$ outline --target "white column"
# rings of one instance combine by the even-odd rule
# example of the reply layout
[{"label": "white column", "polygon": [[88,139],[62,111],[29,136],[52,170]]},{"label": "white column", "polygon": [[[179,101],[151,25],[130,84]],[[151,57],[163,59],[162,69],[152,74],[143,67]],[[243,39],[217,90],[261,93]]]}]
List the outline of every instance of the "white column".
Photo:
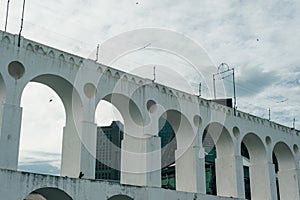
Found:
[{"label": "white column", "polygon": [[176,166],[175,164],[176,172],[176,190],[180,191],[200,193],[206,193],[205,182],[205,161],[204,150],[199,147],[200,146],[194,146],[192,145],[188,147],[183,149],[177,149],[175,152],[175,160]]},{"label": "white column", "polygon": [[279,170],[278,173],[278,178],[280,195],[280,199],[283,200],[300,199],[299,192],[299,181],[298,183],[299,178],[300,170],[292,169],[288,170]]},{"label": "white column", "polygon": [[84,174],[84,178],[93,179],[95,179],[95,172],[96,154],[96,150],[97,130],[97,126],[98,125],[93,122],[86,121],[82,122],[82,133],[81,142],[82,140],[81,146],[82,144],[81,151],[81,170]]},{"label": "white column", "polygon": [[80,134],[74,123],[66,123],[68,124],[64,127],[63,134],[62,150],[61,167],[61,176],[66,176],[75,178],[79,177],[80,170],[81,150],[81,140],[79,134]]},{"label": "white column", "polygon": [[161,142],[160,137],[151,135],[141,138],[125,134],[124,133],[124,138],[122,142],[121,149],[122,147],[121,156],[121,183],[124,184],[142,186],[161,187],[161,149]]},{"label": "white column", "polygon": [[263,200],[261,199],[270,200],[277,199],[276,183],[275,174],[274,164],[272,163],[260,163],[256,164],[250,164],[249,170],[250,174],[250,181],[251,195],[251,199],[256,200]]},{"label": "white column", "polygon": [[61,171],[61,175],[71,177],[78,178],[81,171],[84,175],[83,178],[91,179],[95,179],[95,169],[96,137],[97,125],[94,123],[85,121],[81,123],[81,126],[77,126],[73,123],[68,123],[66,127],[64,127],[63,136],[62,154]]},{"label": "white column", "polygon": [[20,137],[20,133],[22,117],[22,109],[19,105],[15,105],[7,104],[6,103],[2,105],[2,119],[1,124],[0,147],[0,168],[15,170],[17,170],[18,164],[19,147]]},{"label": "white column", "polygon": [[243,160],[242,156],[225,156],[223,157],[218,157],[215,159],[216,167],[216,176],[217,194],[220,196],[235,197],[240,198],[244,198],[245,194],[244,190],[243,171]]}]

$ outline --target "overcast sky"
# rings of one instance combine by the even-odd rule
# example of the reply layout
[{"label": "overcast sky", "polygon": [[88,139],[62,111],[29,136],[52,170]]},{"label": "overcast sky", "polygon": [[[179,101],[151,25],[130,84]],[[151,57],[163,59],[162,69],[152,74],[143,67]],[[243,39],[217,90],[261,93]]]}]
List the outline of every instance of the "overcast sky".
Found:
[{"label": "overcast sky", "polygon": [[[27,0],[23,33],[24,37],[85,57],[94,58],[97,44],[103,44],[111,38],[124,32],[147,27],[154,27],[173,31],[192,39],[202,47],[211,61],[217,67],[222,61],[235,68],[237,93],[237,103],[238,109],[268,119],[268,108],[271,108],[271,120],[291,127],[294,116],[296,120],[296,128],[300,129],[300,55],[300,0],[254,0],[250,1],[240,0],[192,0],[188,1],[170,0],[99,0],[95,1],[89,0]],[[24,93],[21,104],[24,108],[24,122],[22,126],[21,155],[22,164],[38,161],[41,153],[48,154],[51,159],[47,164],[59,168],[59,162],[53,162],[54,152],[57,159],[60,159],[61,137],[61,132],[64,121],[63,107],[57,95],[47,88],[33,84]],[[22,1],[11,0],[8,24],[8,31],[14,33],[19,31]],[[151,55],[155,55],[154,64],[161,60],[159,64],[172,68],[177,67],[187,74],[191,68],[184,68],[178,60],[163,60],[164,55],[154,51]],[[119,68],[125,71],[134,64],[149,64],[136,59],[145,51],[137,52],[133,57],[128,56],[121,62],[113,63]],[[0,0],[0,29],[4,29],[6,6],[7,0]],[[162,72],[157,74],[159,81],[166,84],[167,76]],[[50,114],[49,119],[40,118],[49,109],[58,111]],[[41,142],[44,136],[40,134],[40,130],[51,139]],[[189,82],[197,84],[200,80],[195,80],[195,76],[190,78]],[[206,91],[204,86],[204,95],[207,99],[213,96]],[[231,79],[227,78],[225,82],[227,87],[231,87]],[[100,113],[97,118],[98,125],[103,120]],[[39,96],[33,103],[30,97]],[[30,114],[34,110],[39,110],[40,113]],[[197,93],[197,88],[192,88],[191,92]],[[227,96],[232,96],[230,89]],[[50,104],[49,99],[54,99]],[[188,74],[185,78],[189,78]]]}]

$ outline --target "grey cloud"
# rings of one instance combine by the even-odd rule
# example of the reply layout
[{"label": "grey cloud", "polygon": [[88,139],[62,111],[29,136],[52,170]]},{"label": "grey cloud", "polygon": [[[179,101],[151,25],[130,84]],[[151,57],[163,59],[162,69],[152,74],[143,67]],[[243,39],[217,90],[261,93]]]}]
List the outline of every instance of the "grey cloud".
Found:
[{"label": "grey cloud", "polygon": [[260,68],[250,68],[252,69],[248,69],[242,70],[242,74],[241,75],[237,77],[236,81],[237,89],[237,95],[240,97],[246,97],[253,96],[257,95],[262,92],[270,86],[278,81],[278,74],[275,72],[267,72],[262,70],[264,69]]}]

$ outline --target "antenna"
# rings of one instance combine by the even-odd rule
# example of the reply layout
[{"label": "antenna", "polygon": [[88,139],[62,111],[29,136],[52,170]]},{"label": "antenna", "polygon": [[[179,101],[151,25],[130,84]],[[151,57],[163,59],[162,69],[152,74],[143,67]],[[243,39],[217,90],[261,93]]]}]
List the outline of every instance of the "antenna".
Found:
[{"label": "antenna", "polygon": [[25,4],[25,0],[23,2],[22,14],[21,23],[19,35],[18,40],[18,47],[20,47],[21,34],[23,27],[24,16]]},{"label": "antenna", "polygon": [[99,51],[99,47],[100,45],[98,43],[96,53],[96,57],[95,61],[97,62],[98,61]]},{"label": "antenna", "polygon": [[155,71],[156,67],[154,65],[153,70],[153,78],[152,82],[155,82],[156,78],[156,74]]},{"label": "antenna", "polygon": [[296,119],[294,117],[293,122],[293,129],[295,129],[295,123]]},{"label": "antenna", "polygon": [[6,15],[5,26],[5,33],[7,30],[7,24],[8,20],[9,6],[10,0],[8,0],[7,5]]},{"label": "antenna", "polygon": [[268,111],[269,121],[271,120],[271,111],[269,107]]},{"label": "antenna", "polygon": [[202,93],[201,88],[201,81],[199,84],[199,98],[201,95],[201,91]]}]

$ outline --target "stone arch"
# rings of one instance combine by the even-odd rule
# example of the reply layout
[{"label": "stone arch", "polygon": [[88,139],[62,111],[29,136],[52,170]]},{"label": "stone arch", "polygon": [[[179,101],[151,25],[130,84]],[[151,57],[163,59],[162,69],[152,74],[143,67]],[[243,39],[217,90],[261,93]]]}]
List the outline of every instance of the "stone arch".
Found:
[{"label": "stone arch", "polygon": [[[66,123],[70,122],[75,119],[76,119],[80,120],[82,111],[82,101],[77,90],[74,87],[72,83],[63,77],[57,75],[51,74],[43,74],[33,78],[31,81],[43,84],[49,87],[55,91],[61,99],[63,103],[65,109],[66,115]],[[77,124],[80,121],[76,121]]]},{"label": "stone arch", "polygon": [[130,197],[130,196],[119,194],[120,195],[115,195],[110,197],[110,198],[107,199],[109,200],[133,200],[135,199]]},{"label": "stone arch", "polygon": [[267,152],[266,147],[261,138],[257,134],[250,132],[245,135],[242,140],[240,144],[240,149],[243,142],[249,155],[249,165],[250,187],[250,191],[251,199],[274,199],[271,197],[274,197],[271,191],[272,189],[270,171],[271,166],[270,165],[267,158]]},{"label": "stone arch", "polygon": [[165,118],[170,124],[174,130],[177,142],[177,148],[180,149],[186,149],[190,147],[193,143],[196,135],[193,129],[192,125],[187,117],[181,112],[177,110],[171,109],[172,110],[168,110],[161,115],[161,117]]},{"label": "stone arch", "polygon": [[[65,125],[63,128],[62,151],[61,164],[61,175],[65,176],[74,177],[78,177],[81,155],[82,138],[81,134],[82,122],[82,116],[83,110],[82,101],[77,91],[74,87],[72,83],[64,77],[53,74],[41,74],[32,78],[30,82],[36,82],[47,86],[50,88],[59,96],[64,108],[65,116]],[[23,89],[24,91],[25,84]]]},{"label": "stone arch", "polygon": [[73,200],[73,199],[69,194],[62,190],[58,188],[50,187],[43,187],[45,188],[40,188],[36,190],[35,190],[29,194],[29,195],[24,198],[24,200],[59,200]]},{"label": "stone arch", "polygon": [[138,126],[142,126],[144,124],[142,112],[139,107],[132,98],[120,93],[110,93],[105,95],[105,96],[98,100],[96,106],[99,104],[100,100],[104,100],[114,105],[120,113],[121,114],[123,119],[124,119],[124,128],[128,129],[127,130],[127,131],[132,130]]},{"label": "stone arch", "polygon": [[263,142],[263,141],[257,134],[253,133],[247,133],[243,138],[243,140],[242,140],[246,147],[249,153],[250,161],[250,163],[251,165],[260,163],[265,162],[266,162],[267,159],[266,148]]},{"label": "stone arch", "polygon": [[195,184],[194,180],[195,172],[193,164],[194,162],[195,149],[194,148],[196,133],[193,128],[192,124],[186,116],[181,112],[177,110],[171,109],[164,112],[161,116],[163,118],[170,124],[175,134],[174,140],[176,141],[175,160],[175,176],[176,190],[187,191],[195,191]]},{"label": "stone arch", "polygon": [[298,190],[299,185],[295,159],[291,150],[288,145],[283,142],[279,142],[274,146],[273,151],[276,157],[278,164],[278,171],[277,175],[278,179],[279,191],[280,199],[284,200],[287,199],[299,199],[299,188]]},{"label": "stone arch", "polygon": [[213,143],[216,147],[218,154],[217,156],[221,157],[231,155],[235,154],[234,153],[234,147],[233,140],[229,132],[226,127],[221,124],[217,122],[213,122],[209,124],[208,124],[204,130],[204,132],[202,138],[202,142],[205,142],[206,138],[206,136],[209,141],[211,137],[211,139]]},{"label": "stone arch", "polygon": [[161,184],[162,188],[171,189],[176,189],[176,179],[175,158],[175,153],[177,149],[177,142],[174,129],[173,129],[171,125],[167,120],[160,116],[158,124],[159,127],[158,132],[159,130],[158,136],[160,137],[161,141]]},{"label": "stone arch", "polygon": [[[202,143],[205,151],[205,155],[206,165],[205,167],[207,172],[206,177],[206,190],[208,194],[218,195],[223,196],[236,196],[236,182],[234,179],[236,170],[234,166],[235,166],[234,151],[234,145],[233,140],[229,132],[225,126],[217,122],[212,122],[205,127],[204,132],[202,138]],[[232,182],[230,189],[228,186],[228,182]],[[229,160],[233,163],[228,164]]]}]

